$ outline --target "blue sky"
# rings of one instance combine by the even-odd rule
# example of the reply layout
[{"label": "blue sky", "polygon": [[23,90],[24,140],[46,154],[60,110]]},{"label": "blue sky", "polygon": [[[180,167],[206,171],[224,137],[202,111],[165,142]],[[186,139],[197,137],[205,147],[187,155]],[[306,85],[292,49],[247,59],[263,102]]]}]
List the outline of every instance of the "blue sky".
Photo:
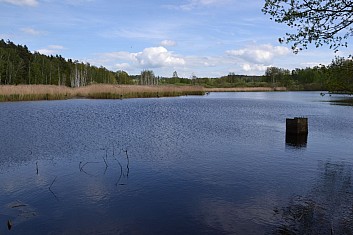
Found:
[{"label": "blue sky", "polygon": [[268,66],[273,66],[290,69],[307,67],[322,64],[329,64],[335,55],[344,56],[349,56],[349,47],[335,54],[326,47],[317,49],[313,47],[296,55],[291,52],[289,45],[279,44],[278,39],[283,36],[289,29],[285,26],[271,21],[268,16],[260,12],[265,0],[183,0],[179,1],[163,0],[12,0],[0,0],[0,38],[12,41],[17,44],[27,45],[31,51],[36,51],[46,54],[59,54],[66,58],[87,62],[97,66],[104,66],[113,71],[124,70],[131,74],[138,74],[145,69],[153,70],[156,75],[170,77],[176,70],[179,76],[188,77],[194,75],[198,77],[218,77],[233,72],[237,74],[262,75]]}]

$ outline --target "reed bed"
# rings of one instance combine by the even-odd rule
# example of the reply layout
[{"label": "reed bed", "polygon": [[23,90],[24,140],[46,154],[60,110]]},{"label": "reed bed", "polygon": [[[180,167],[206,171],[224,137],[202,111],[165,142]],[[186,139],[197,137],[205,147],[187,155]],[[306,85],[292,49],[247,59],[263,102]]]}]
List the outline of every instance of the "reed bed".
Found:
[{"label": "reed bed", "polygon": [[58,100],[76,98],[107,99],[139,98],[158,97],[167,97],[189,95],[203,95],[205,92],[203,87],[199,86],[175,86],[171,85],[167,86],[150,86],[128,85],[118,85],[96,84],[78,88],[71,88],[63,86],[45,85],[19,85],[15,86],[11,85],[6,85],[0,86],[0,101],[23,101],[46,100]]},{"label": "reed bed", "polygon": [[67,87],[63,86],[45,85],[16,85],[18,86],[10,85],[2,85],[0,88],[0,101],[23,101],[46,100],[56,100],[67,99],[73,97],[74,93],[74,89]]},{"label": "reed bed", "polygon": [[91,98],[106,99],[129,98],[137,98],[160,97],[178,96],[185,95],[204,95],[204,88],[200,86],[151,86],[129,85],[93,85],[91,86],[77,88],[77,92],[78,96],[86,97]]}]

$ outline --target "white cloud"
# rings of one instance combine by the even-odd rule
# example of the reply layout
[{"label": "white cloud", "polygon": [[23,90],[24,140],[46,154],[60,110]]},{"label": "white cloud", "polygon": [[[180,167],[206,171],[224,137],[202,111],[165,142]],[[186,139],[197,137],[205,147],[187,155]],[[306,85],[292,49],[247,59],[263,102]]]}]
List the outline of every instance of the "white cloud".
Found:
[{"label": "white cloud", "polygon": [[36,50],[36,52],[38,52],[42,54],[49,55],[59,54],[60,51],[66,48],[62,47],[64,46],[58,45],[50,45],[46,48]]},{"label": "white cloud", "polygon": [[115,67],[117,70],[125,70],[123,71],[130,69],[131,69],[131,65],[127,63],[119,63],[121,64],[116,64]]},{"label": "white cloud", "polygon": [[181,65],[185,64],[185,63],[184,59],[174,55],[165,48],[160,46],[161,47],[152,47],[144,49],[142,52],[136,54],[136,58],[140,65],[150,67],[157,67],[172,66]]},{"label": "white cloud", "polygon": [[160,44],[161,46],[166,47],[171,47],[176,45],[176,42],[171,40],[163,40]]},{"label": "white cloud", "polygon": [[27,34],[34,36],[38,36],[43,34],[43,32],[37,30],[29,27],[25,28],[22,28],[21,31]]},{"label": "white cloud", "polygon": [[176,70],[181,76],[188,77],[194,72],[197,72],[196,76],[205,77],[217,77],[226,75],[228,70],[239,74],[258,75],[262,75],[268,66],[261,64],[247,62],[240,58],[233,56],[186,56],[178,55],[171,51],[169,51],[164,47],[152,47],[146,48],[140,52],[133,53],[131,52],[113,52],[101,54],[93,60],[89,61],[93,64],[101,64],[114,70],[124,70],[130,73],[138,73],[143,69],[154,69],[156,74],[164,76],[171,76],[172,72]]},{"label": "white cloud", "polygon": [[[171,67],[185,64],[185,60],[169,51],[165,47],[159,46],[161,47],[152,47],[146,48],[141,52],[134,53],[126,52],[115,52],[100,54],[104,58],[101,60],[111,60],[128,61],[142,68],[150,68]],[[124,62],[117,65],[126,67],[128,63]]]},{"label": "white cloud", "polygon": [[269,65],[270,65],[275,57],[287,55],[292,52],[287,47],[279,46],[274,46],[267,44],[263,44],[265,45],[253,46],[242,49],[236,50],[230,50],[226,51],[226,54],[232,56],[240,58],[248,62],[256,64]]},{"label": "white cloud", "polygon": [[0,2],[10,3],[11,4],[21,6],[36,6],[38,5],[38,1],[36,0],[0,0]]},{"label": "white cloud", "polygon": [[101,54],[102,59],[100,60],[106,61],[117,60],[121,60],[133,62],[137,62],[136,55],[136,53],[124,52],[108,52],[110,53],[105,53]]},{"label": "white cloud", "polygon": [[252,72],[256,74],[259,72],[264,72],[267,68],[269,66],[262,65],[252,64],[248,64],[246,63],[242,65],[242,67],[243,71],[248,72]]},{"label": "white cloud", "polygon": [[203,56],[178,54],[162,46],[156,47],[149,47],[137,52],[120,51],[100,54],[90,61],[93,64],[99,64],[114,70],[119,69],[127,71],[128,73],[137,74],[144,69],[153,69],[156,74],[163,76],[171,76],[173,71],[177,71],[182,76],[189,77],[194,71],[198,77],[217,77],[226,75],[229,72],[235,72],[236,74],[257,75],[263,75],[267,67],[272,66],[277,66],[285,68],[290,68],[292,64],[286,64],[288,61],[287,56],[291,57],[290,62],[297,57],[287,48],[282,46],[274,46],[266,44],[262,45],[254,45],[248,46],[235,50],[226,51],[224,55]]}]

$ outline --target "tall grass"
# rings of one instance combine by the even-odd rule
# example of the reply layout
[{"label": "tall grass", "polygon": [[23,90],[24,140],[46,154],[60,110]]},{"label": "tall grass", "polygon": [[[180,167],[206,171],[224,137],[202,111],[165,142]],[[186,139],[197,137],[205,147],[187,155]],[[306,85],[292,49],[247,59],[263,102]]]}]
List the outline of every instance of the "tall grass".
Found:
[{"label": "tall grass", "polygon": [[199,86],[149,86],[127,85],[112,85],[102,84],[98,85],[93,85],[77,88],[71,88],[63,86],[43,85],[19,85],[15,86],[11,85],[6,85],[0,86],[0,101],[23,101],[46,100],[58,100],[76,98],[107,99],[139,98],[156,97],[165,97],[189,95],[203,95],[205,91],[203,87]]},{"label": "tall grass", "polygon": [[65,99],[73,97],[74,89],[62,86],[44,85],[20,85],[16,86],[12,85],[2,85],[0,88],[0,101],[23,101],[28,100],[26,101],[39,100],[56,100]]}]

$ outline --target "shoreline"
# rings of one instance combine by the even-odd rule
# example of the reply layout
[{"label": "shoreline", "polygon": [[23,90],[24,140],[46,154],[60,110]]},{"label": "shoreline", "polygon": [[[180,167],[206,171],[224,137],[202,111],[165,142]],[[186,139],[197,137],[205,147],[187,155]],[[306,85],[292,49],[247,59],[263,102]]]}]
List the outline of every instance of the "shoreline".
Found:
[{"label": "shoreline", "polygon": [[49,85],[0,85],[0,102],[30,101],[49,100],[64,100],[78,98],[101,99],[116,99],[139,98],[175,97],[189,95],[203,95],[209,92],[256,92],[287,91],[286,87],[247,87],[225,88],[205,88],[202,86],[183,86],[167,85],[153,86],[131,85],[95,84],[77,88],[72,88],[63,86]]},{"label": "shoreline", "polygon": [[235,87],[233,88],[205,88],[205,91],[208,92],[264,92],[281,91],[287,91],[287,88],[285,87]]}]

